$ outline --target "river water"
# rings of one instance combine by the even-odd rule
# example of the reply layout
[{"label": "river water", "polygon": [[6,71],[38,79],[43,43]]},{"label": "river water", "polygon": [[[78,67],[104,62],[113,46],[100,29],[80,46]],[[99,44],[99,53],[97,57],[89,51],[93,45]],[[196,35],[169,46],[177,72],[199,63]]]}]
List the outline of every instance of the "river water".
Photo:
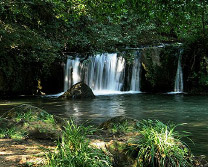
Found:
[{"label": "river water", "polygon": [[123,115],[138,119],[156,119],[166,123],[170,122],[176,124],[184,124],[178,127],[178,131],[186,131],[191,133],[189,137],[194,143],[187,139],[183,139],[190,147],[192,151],[195,155],[206,155],[208,158],[208,96],[195,96],[179,94],[120,94],[118,95],[106,95],[98,96],[94,99],[80,100],[64,100],[56,98],[46,97],[21,97],[13,99],[0,100],[0,114],[6,111],[19,104],[28,103],[44,109],[48,112],[58,115],[62,117],[68,118],[72,116],[78,122],[84,122],[88,121],[92,124],[97,125],[110,118]]}]

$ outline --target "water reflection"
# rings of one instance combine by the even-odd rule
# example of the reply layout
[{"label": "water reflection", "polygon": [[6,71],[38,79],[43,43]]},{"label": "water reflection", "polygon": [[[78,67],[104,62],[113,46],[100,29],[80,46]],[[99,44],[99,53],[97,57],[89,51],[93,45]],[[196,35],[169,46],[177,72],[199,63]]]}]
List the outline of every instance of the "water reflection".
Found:
[{"label": "water reflection", "polygon": [[97,121],[95,119],[100,118],[107,119],[105,118],[110,118],[116,116],[125,115],[125,110],[126,112],[124,101],[118,100],[109,100],[109,97],[103,97],[103,100],[97,99],[92,100],[76,101],[70,101],[64,102],[64,115],[67,117],[73,117],[77,120],[75,121],[81,122],[85,120],[95,120],[95,121],[92,122],[96,122],[98,123],[101,121]]}]

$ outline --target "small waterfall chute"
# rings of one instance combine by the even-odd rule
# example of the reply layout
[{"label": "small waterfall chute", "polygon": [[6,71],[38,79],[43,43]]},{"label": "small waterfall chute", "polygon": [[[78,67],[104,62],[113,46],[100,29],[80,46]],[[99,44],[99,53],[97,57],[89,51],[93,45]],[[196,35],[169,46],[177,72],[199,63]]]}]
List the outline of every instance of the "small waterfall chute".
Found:
[{"label": "small waterfall chute", "polygon": [[130,87],[130,91],[140,91],[140,71],[141,65],[140,58],[140,54],[137,50],[136,52],[134,58],[132,70],[131,83]]},{"label": "small waterfall chute", "polygon": [[65,69],[65,75],[64,79],[65,77],[64,86],[64,91],[66,91],[74,84],[81,81],[81,74],[80,59],[78,58],[74,59],[68,58],[67,61]]},{"label": "small waterfall chute", "polygon": [[181,48],[178,58],[178,63],[176,75],[175,80],[174,92],[177,93],[183,93],[183,74],[181,62],[183,50]]}]

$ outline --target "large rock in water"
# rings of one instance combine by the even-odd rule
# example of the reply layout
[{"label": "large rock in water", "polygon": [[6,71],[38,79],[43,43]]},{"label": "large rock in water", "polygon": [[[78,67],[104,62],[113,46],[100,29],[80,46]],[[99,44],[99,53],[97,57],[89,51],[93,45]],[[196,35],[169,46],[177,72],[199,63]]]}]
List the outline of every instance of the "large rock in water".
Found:
[{"label": "large rock in water", "polygon": [[79,98],[77,99],[82,98],[93,98],[96,96],[93,93],[91,88],[83,82],[78,82],[80,83],[77,83],[74,85],[61,96],[59,97],[68,98],[66,99],[77,98],[75,99]]}]

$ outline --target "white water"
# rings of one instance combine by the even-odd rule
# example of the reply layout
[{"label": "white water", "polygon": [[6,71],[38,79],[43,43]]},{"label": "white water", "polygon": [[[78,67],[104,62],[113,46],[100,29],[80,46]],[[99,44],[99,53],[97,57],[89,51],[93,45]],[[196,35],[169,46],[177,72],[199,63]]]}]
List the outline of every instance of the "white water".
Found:
[{"label": "white water", "polygon": [[[82,63],[80,62],[80,58],[76,58],[74,59],[68,58],[65,69],[64,91],[68,90],[70,87],[78,82],[83,81],[92,89],[95,94],[96,95],[115,94],[128,93],[125,91],[126,92],[121,92],[122,88],[123,89],[125,77],[125,67],[126,63],[124,58],[120,56],[120,58],[116,53],[110,54],[104,53],[106,54],[100,54],[93,56],[91,56],[86,60]],[[138,56],[135,56],[134,63],[133,63],[131,80],[129,93],[136,92],[134,93],[138,93],[140,90],[140,60]]]},{"label": "white water", "polygon": [[183,73],[181,64],[182,54],[182,50],[180,50],[180,53],[178,59],[178,65],[176,75],[175,82],[174,93],[183,93]]},{"label": "white water", "polygon": [[47,95],[42,95],[42,97],[48,97],[53,98],[57,98],[64,94],[64,92],[59,92],[61,93]]},{"label": "white water", "polygon": [[75,60],[71,59],[67,59],[67,61],[65,69],[65,74],[64,87],[64,91],[67,91],[73,84],[81,81],[80,70],[81,69],[80,66],[80,59],[78,58],[74,59]]},{"label": "white water", "polygon": [[98,96],[103,95],[111,95],[126,94],[132,94],[141,93],[141,91],[110,91],[106,90],[98,91],[97,92],[96,90],[92,92],[96,95],[100,95]]},{"label": "white water", "polygon": [[134,59],[132,70],[132,74],[131,83],[130,90],[135,91],[140,91],[140,67],[141,69],[140,57],[137,53]]}]

